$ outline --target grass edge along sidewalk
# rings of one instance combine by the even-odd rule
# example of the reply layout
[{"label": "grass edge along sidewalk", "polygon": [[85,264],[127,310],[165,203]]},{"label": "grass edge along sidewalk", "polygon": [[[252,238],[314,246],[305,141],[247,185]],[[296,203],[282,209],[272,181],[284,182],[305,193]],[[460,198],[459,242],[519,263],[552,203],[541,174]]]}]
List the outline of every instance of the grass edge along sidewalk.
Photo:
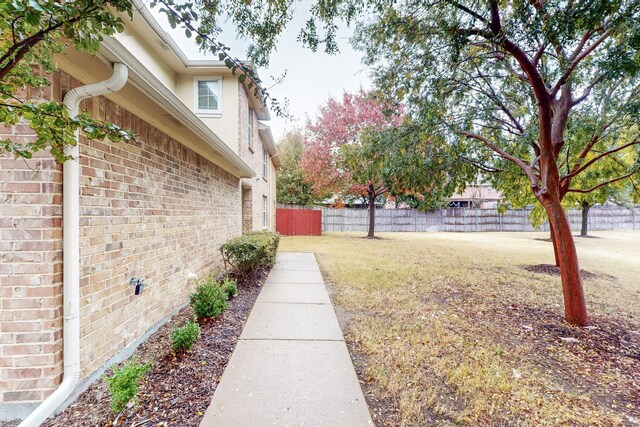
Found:
[{"label": "grass edge along sidewalk", "polygon": [[373,426],[372,421],[357,377],[314,255],[310,253],[297,254],[279,253],[275,264],[248,319],[240,339],[200,426],[223,426],[272,425]]}]

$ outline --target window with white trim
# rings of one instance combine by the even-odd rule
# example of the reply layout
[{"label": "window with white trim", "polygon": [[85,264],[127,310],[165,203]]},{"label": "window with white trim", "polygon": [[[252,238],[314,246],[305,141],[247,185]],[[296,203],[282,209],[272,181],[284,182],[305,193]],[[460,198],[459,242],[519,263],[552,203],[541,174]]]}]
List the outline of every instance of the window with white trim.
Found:
[{"label": "window with white trim", "polygon": [[253,130],[254,112],[252,108],[249,108],[248,113],[248,147],[251,148],[253,147]]},{"label": "window with white trim", "polygon": [[263,148],[262,170],[262,177],[266,179],[267,179],[267,167],[269,155],[267,150]]},{"label": "window with white trim", "polygon": [[222,111],[221,94],[221,90],[222,82],[221,78],[195,78],[195,92],[194,96],[195,100],[195,112],[202,115],[221,115]]},{"label": "window with white trim", "polygon": [[268,205],[268,200],[267,196],[263,195],[263,205],[262,220],[262,224],[263,228],[267,228]]}]

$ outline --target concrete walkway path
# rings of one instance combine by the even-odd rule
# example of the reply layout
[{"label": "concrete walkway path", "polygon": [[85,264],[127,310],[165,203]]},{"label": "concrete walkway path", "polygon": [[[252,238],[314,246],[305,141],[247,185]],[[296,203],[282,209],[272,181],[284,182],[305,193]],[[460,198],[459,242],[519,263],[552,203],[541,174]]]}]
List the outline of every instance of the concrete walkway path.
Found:
[{"label": "concrete walkway path", "polygon": [[352,427],[373,425],[366,403],[314,254],[310,253],[279,253],[275,264],[252,310],[233,354],[201,423],[200,427],[321,426]]}]

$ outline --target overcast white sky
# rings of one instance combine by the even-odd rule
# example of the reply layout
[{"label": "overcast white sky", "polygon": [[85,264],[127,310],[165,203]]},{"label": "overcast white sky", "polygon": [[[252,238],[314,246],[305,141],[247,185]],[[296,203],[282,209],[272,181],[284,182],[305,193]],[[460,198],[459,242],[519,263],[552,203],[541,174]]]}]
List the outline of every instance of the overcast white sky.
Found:
[{"label": "overcast white sky", "polygon": [[[339,43],[340,53],[336,55],[328,55],[321,51],[314,53],[302,47],[296,40],[298,34],[308,16],[308,11],[304,10],[304,4],[294,2],[298,9],[286,32],[282,34],[275,53],[271,57],[269,68],[257,70],[266,87],[272,86],[273,78],[280,77],[286,70],[287,74],[283,82],[269,90],[270,94],[280,101],[289,99],[289,111],[296,120],[292,121],[278,117],[272,112],[272,120],[266,124],[271,127],[276,142],[289,130],[296,126],[304,126],[307,115],[314,117],[319,106],[331,96],[340,96],[344,90],[353,91],[362,87],[366,89],[370,87],[368,72],[361,63],[362,55],[351,48],[348,40],[352,33],[352,28],[341,28],[339,34]],[[198,50],[193,41],[185,37],[182,30],[171,30],[163,14],[156,18],[163,26],[178,42],[187,55],[192,59],[208,58]],[[244,60],[248,42],[235,39],[235,33],[230,25],[224,24],[224,31],[219,40],[232,48],[231,55]]]}]

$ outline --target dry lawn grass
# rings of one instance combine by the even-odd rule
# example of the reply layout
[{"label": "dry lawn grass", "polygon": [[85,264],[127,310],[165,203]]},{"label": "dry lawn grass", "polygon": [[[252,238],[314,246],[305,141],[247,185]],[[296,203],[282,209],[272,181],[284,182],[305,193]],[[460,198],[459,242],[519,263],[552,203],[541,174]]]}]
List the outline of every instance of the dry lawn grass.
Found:
[{"label": "dry lawn grass", "polygon": [[560,277],[526,271],[522,266],[554,263],[552,249],[545,233],[380,233],[382,240],[361,239],[361,234],[329,233],[321,237],[286,237],[281,240],[280,251],[314,251],[332,291],[332,297],[344,319],[345,332],[358,365],[378,425],[484,425],[499,426],[582,425],[597,426],[640,425],[640,232],[594,232],[594,238],[576,238],[582,268],[596,275],[584,283],[593,325],[587,328],[571,328],[563,321]]}]

